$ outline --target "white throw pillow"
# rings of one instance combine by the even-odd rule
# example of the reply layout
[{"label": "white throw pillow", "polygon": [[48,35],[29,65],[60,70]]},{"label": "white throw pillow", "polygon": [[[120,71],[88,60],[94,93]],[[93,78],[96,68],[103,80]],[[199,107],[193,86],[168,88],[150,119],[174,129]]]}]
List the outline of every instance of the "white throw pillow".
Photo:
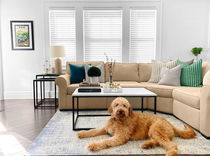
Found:
[{"label": "white throw pillow", "polygon": [[203,79],[203,85],[210,85],[210,69],[205,75]]},{"label": "white throw pillow", "polygon": [[[95,66],[98,67],[101,71],[101,76],[99,77],[99,81],[100,83],[104,83],[104,64],[102,63],[98,65]],[[86,64],[84,65],[85,69],[85,75],[86,81],[90,82],[90,78],[87,73],[89,68],[92,66],[88,64]]]},{"label": "white throw pillow", "polygon": [[177,65],[178,60],[176,60],[168,62],[163,62],[155,60],[152,60],[152,71],[150,79],[148,82],[154,83],[158,83],[160,80],[160,75],[161,69],[162,67],[166,67],[170,69],[176,67]]},{"label": "white throw pillow", "polygon": [[158,84],[163,85],[179,86],[180,86],[180,80],[181,70],[181,66],[179,65],[175,67],[171,69],[170,69],[166,67],[162,67],[161,72],[161,78]]}]

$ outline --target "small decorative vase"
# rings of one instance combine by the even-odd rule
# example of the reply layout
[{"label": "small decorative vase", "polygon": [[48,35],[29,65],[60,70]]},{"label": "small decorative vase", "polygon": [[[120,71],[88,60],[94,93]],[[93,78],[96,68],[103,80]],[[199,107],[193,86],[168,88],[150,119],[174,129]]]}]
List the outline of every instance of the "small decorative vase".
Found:
[{"label": "small decorative vase", "polygon": [[109,85],[111,89],[111,87],[113,82],[112,75],[110,75],[109,80]]},{"label": "small decorative vase", "polygon": [[97,77],[90,77],[90,83],[91,83],[95,84],[99,82],[99,78]]}]

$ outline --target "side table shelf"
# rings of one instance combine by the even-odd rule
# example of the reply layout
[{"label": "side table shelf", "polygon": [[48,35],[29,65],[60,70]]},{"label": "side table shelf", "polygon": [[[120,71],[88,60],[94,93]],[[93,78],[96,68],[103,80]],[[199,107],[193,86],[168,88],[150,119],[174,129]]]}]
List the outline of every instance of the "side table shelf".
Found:
[{"label": "side table shelf", "polygon": [[[36,79],[33,80],[33,89],[34,107],[35,109],[40,108],[54,108],[56,109],[58,107],[57,92],[55,81],[56,77],[60,75],[57,74],[38,74],[37,76],[36,74]],[[54,96],[52,99],[51,97],[47,98],[46,97],[45,95],[46,83],[54,83]]]}]

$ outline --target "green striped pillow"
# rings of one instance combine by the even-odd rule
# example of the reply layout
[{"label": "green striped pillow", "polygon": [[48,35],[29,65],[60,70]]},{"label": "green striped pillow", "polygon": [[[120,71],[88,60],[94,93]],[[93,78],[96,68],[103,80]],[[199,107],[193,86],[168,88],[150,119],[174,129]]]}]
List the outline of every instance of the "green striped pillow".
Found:
[{"label": "green striped pillow", "polygon": [[189,86],[196,87],[200,87],[202,83],[202,60],[199,60],[195,62],[190,65],[187,64],[181,61],[178,62],[178,66],[179,65],[182,67],[181,72],[181,77],[180,81],[182,86]]}]

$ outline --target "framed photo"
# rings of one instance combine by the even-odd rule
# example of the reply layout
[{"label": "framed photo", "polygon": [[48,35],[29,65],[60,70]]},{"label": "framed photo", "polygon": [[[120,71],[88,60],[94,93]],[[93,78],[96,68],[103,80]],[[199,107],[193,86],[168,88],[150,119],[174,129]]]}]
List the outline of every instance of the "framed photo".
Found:
[{"label": "framed photo", "polygon": [[34,50],[34,42],[33,25],[33,21],[10,21],[11,29],[11,38],[12,50]]}]

